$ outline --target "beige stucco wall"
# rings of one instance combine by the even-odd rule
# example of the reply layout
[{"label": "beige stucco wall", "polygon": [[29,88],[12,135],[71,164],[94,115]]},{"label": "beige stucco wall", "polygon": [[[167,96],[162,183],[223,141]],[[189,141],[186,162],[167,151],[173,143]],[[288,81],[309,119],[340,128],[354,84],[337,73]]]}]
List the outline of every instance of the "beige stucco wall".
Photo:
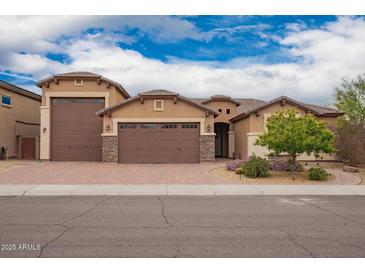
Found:
[{"label": "beige stucco wall", "polygon": [[251,114],[249,118],[250,120],[250,132],[263,132],[265,131],[264,124],[265,117],[264,113],[271,114],[281,111],[286,111],[290,109],[294,109],[298,111],[301,115],[305,115],[305,111],[301,109],[298,109],[297,107],[287,103],[283,106],[282,106],[278,103],[263,109],[263,110],[259,111],[260,116],[256,117],[256,114]]},{"label": "beige stucco wall", "polygon": [[40,101],[24,96],[2,88],[0,88],[0,95],[3,94],[12,98],[12,106],[10,107],[4,106],[0,104],[0,146],[6,146],[8,149],[8,157],[17,157],[17,139],[16,134],[21,135],[35,137],[39,136],[39,131],[37,132],[39,126],[35,125],[23,126],[17,125],[16,121],[20,121],[28,123],[40,124],[40,116],[39,107],[41,103]]},{"label": "beige stucco wall", "polygon": [[[115,135],[117,134],[117,130],[116,126],[118,122],[167,122],[201,122],[201,134],[208,134],[208,124],[210,127],[210,133],[214,133],[214,117],[211,113],[207,118],[205,109],[200,109],[186,102],[178,100],[175,105],[172,98],[164,98],[164,111],[154,111],[154,99],[145,98],[143,104],[138,100],[125,105],[111,112],[111,118],[104,114],[104,134]],[[110,128],[108,132],[107,130],[108,124]]]},{"label": "beige stucco wall", "polygon": [[[279,111],[285,111],[291,109],[296,109],[300,115],[304,115],[307,113],[305,111],[295,106],[288,103],[283,106],[278,103],[271,106],[269,106],[259,111],[259,117],[254,113],[247,117],[234,123],[234,130],[236,134],[236,152],[241,154],[241,158],[251,155],[254,153],[261,157],[267,157],[269,152],[266,147],[256,146],[255,144],[256,140],[265,130],[265,119],[271,115]],[[319,117],[319,119],[324,120],[331,127],[336,128],[336,117]],[[298,160],[308,161],[317,159],[312,155],[307,155],[306,154],[298,156]],[[335,155],[321,154],[320,157],[321,160],[335,160]]]},{"label": "beige stucco wall", "polygon": [[[105,92],[109,94],[109,105],[112,105],[126,98],[112,85],[108,88],[108,84],[102,81],[99,85],[96,80],[83,80],[83,86],[74,85],[74,80],[63,79],[59,81],[57,85],[55,82],[50,82],[48,88],[45,86],[42,87],[42,105],[45,106],[46,104],[46,96],[45,96],[47,92],[63,92],[67,93],[86,92]],[[67,94],[64,95],[67,97]]]},{"label": "beige stucco wall", "polygon": [[248,119],[242,119],[235,123],[234,122],[235,142],[235,157],[238,158],[243,158],[247,156],[247,143],[248,145],[247,138],[247,134],[250,130],[250,120]]},{"label": "beige stucco wall", "polygon": [[[231,123],[229,121],[229,119],[236,115],[236,104],[233,103],[228,101],[211,101],[204,105],[218,112],[218,109],[222,109],[222,113],[220,113],[220,115],[215,118],[215,122]],[[230,114],[227,114],[225,110],[230,109]]]},{"label": "beige stucco wall", "polygon": [[126,98],[112,85],[108,88],[108,84],[102,81],[99,85],[96,80],[83,80],[83,86],[74,85],[74,80],[68,79],[60,79],[58,83],[52,82],[49,83],[49,87],[43,86],[42,91],[41,123],[40,154],[40,159],[45,160],[50,159],[50,137],[51,123],[50,125],[51,117],[51,106],[50,102],[52,97],[69,97],[92,98],[105,98],[105,107],[115,104]]},{"label": "beige stucco wall", "polygon": [[334,129],[338,128],[337,127],[337,117],[320,117],[320,119],[326,122],[329,127],[329,128]]}]

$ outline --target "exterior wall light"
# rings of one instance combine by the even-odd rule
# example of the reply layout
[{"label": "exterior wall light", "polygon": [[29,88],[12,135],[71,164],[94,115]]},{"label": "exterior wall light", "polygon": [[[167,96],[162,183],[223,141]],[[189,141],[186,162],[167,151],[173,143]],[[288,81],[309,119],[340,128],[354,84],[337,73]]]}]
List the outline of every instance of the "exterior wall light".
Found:
[{"label": "exterior wall light", "polygon": [[109,133],[110,129],[110,125],[108,123],[106,126],[106,131],[108,131]]},{"label": "exterior wall light", "polygon": [[46,131],[46,127],[43,127],[42,130],[43,133],[47,132]]},{"label": "exterior wall light", "polygon": [[209,123],[207,126],[207,132],[210,133],[211,131],[211,125]]}]

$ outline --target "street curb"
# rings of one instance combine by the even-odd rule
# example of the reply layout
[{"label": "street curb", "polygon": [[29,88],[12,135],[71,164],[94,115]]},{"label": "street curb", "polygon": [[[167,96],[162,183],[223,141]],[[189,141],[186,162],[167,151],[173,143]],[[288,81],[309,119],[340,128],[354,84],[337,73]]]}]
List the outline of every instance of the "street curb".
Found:
[{"label": "street curb", "polygon": [[195,185],[169,184],[163,185],[0,185],[0,196],[93,196],[97,195],[130,196],[223,196],[254,196],[277,195],[365,195],[365,186],[355,185],[212,185],[205,184]]}]

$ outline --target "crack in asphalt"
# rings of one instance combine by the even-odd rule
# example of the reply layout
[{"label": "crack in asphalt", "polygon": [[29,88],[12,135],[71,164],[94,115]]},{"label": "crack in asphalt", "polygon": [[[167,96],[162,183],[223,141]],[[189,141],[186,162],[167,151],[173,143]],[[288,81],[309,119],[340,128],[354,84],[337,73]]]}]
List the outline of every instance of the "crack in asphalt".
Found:
[{"label": "crack in asphalt", "polygon": [[357,248],[361,250],[365,251],[365,248],[361,246],[350,243],[343,242],[339,240],[335,239],[327,239],[320,237],[315,237],[307,235],[297,235],[297,237],[310,238],[310,239],[326,241],[327,242],[334,242],[340,245],[348,246]]},{"label": "crack in asphalt", "polygon": [[[339,240],[328,239],[319,237],[306,236],[288,231],[289,227],[302,226],[314,226],[340,228],[349,225],[357,228],[358,229],[364,229],[363,224],[346,216],[344,216],[305,199],[291,197],[293,199],[329,213],[346,221],[342,223],[338,220],[338,224],[320,224],[312,222],[308,223],[302,223],[278,225],[268,225],[270,226],[260,225],[253,226],[247,225],[235,225],[231,226],[223,225],[198,225],[172,224],[166,213],[167,207],[166,202],[162,197],[156,196],[154,197],[161,203],[161,215],[165,224],[164,226],[93,226],[86,225],[82,226],[69,226],[66,224],[89,213],[94,210],[103,203],[115,197],[116,196],[108,196],[108,197],[99,201],[83,212],[64,221],[55,224],[33,225],[0,225],[0,227],[9,227],[24,226],[45,227],[58,226],[63,228],[62,232],[42,246],[40,251],[38,257],[42,257],[46,248],[56,241],[63,237],[67,232],[76,227],[83,228],[94,228],[98,229],[109,228],[132,229],[139,228],[165,228],[170,229],[171,228],[176,230],[174,250],[176,250],[172,257],[179,257],[183,256],[180,252],[179,240],[181,236],[181,232],[180,228],[188,227],[191,228],[208,228],[239,229],[275,229],[287,235],[289,241],[302,250],[311,257],[316,257],[313,250],[303,243],[303,238],[333,242],[343,246],[347,246],[363,250],[364,251],[365,247],[359,246],[355,244],[343,242]],[[10,200],[15,197],[10,197],[9,199],[5,199],[4,201]]]},{"label": "crack in asphalt", "polygon": [[56,226],[60,226],[65,228],[61,233],[54,238],[49,241],[44,245],[42,246],[39,254],[38,257],[42,257],[43,254],[45,249],[51,244],[59,239],[63,236],[66,235],[64,234],[73,228],[66,225],[65,224],[71,221],[81,217],[89,213],[95,209],[103,203],[115,197],[113,196],[108,196],[108,197],[98,202],[93,206],[87,210],[80,214],[72,217],[60,223],[56,224]]},{"label": "crack in asphalt", "polygon": [[[164,202],[161,197],[157,196],[156,195],[157,201],[158,199],[161,204],[161,213],[163,220],[164,218],[165,224],[172,228],[174,227],[174,225],[170,223],[166,215],[165,209],[166,211],[166,206]],[[176,252],[173,256],[173,258],[177,258],[180,254],[179,245],[178,246],[179,238],[179,228],[177,227],[174,229],[176,230],[175,245]]]},{"label": "crack in asphalt", "polygon": [[76,216],[72,217],[65,221],[59,224],[63,225],[71,221],[81,217],[89,213],[94,210],[103,203],[109,200],[110,200],[116,196],[108,196],[108,197],[98,202],[92,207],[84,212]]},{"label": "crack in asphalt", "polygon": [[313,202],[308,201],[307,199],[292,197],[292,199],[294,199],[298,201],[300,201],[304,203],[312,206],[329,213],[340,218],[342,218],[346,220],[351,223],[355,223],[362,226],[365,225],[365,224],[358,221],[352,219],[348,217],[337,213],[327,208],[325,208]]},{"label": "crack in asphalt", "polygon": [[176,237],[175,242],[176,240],[175,246],[176,252],[174,256],[172,257],[175,258],[179,257],[180,253],[179,244],[178,246],[179,236],[179,229],[177,226],[176,231]]},{"label": "crack in asphalt", "polygon": [[282,232],[286,234],[288,237],[289,241],[290,241],[295,245],[299,247],[303,250],[308,253],[311,258],[315,258],[316,257],[312,251],[307,247],[300,243],[298,241],[293,234],[279,227],[276,227],[277,230]]},{"label": "crack in asphalt", "polygon": [[157,196],[156,195],[157,201],[158,199],[161,204],[161,213],[162,217],[167,225],[171,227],[173,226],[168,220],[168,219],[165,213],[165,208],[166,208],[165,204],[162,199],[161,197]]}]

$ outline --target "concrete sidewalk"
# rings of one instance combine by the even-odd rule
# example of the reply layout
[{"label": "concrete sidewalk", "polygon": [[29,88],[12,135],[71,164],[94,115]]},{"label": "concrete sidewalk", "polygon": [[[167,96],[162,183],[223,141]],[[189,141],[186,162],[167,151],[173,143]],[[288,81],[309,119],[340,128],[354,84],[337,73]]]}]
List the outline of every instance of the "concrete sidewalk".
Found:
[{"label": "concrete sidewalk", "polygon": [[177,196],[189,195],[212,196],[237,195],[365,195],[365,186],[355,185],[203,185],[176,185],[163,184],[159,185],[0,185],[0,196],[40,196],[97,195],[127,195],[166,196]]}]

